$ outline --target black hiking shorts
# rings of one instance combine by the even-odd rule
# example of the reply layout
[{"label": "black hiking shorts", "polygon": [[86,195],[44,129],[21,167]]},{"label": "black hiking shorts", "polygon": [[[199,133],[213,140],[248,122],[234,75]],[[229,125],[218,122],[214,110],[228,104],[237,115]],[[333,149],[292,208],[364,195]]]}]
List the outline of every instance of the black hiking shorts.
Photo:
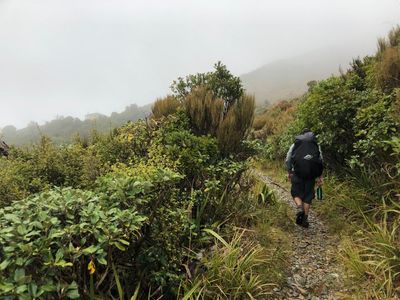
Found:
[{"label": "black hiking shorts", "polygon": [[291,187],[291,194],[293,198],[296,197],[300,198],[305,203],[311,204],[312,201],[315,197],[315,193],[314,189],[315,185],[315,179],[304,179],[299,177],[295,174],[292,175],[291,182],[292,186]]}]

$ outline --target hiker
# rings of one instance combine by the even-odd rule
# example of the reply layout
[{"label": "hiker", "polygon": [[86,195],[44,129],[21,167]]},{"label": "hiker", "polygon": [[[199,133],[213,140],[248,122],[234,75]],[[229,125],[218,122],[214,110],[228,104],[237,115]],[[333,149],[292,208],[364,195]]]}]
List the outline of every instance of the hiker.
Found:
[{"label": "hiker", "polygon": [[300,135],[295,138],[295,142],[291,146],[286,157],[286,165],[288,172],[288,178],[292,183],[291,194],[297,206],[296,220],[296,224],[306,228],[309,227],[308,217],[311,203],[315,197],[315,193],[314,189],[316,181],[318,186],[322,185],[323,181],[322,173],[323,171],[323,161],[321,149],[317,142],[316,138],[313,132],[307,128],[304,128]]},{"label": "hiker", "polygon": [[0,157],[2,156],[6,156],[6,157],[8,156],[9,148],[9,147],[4,141],[0,140]]}]

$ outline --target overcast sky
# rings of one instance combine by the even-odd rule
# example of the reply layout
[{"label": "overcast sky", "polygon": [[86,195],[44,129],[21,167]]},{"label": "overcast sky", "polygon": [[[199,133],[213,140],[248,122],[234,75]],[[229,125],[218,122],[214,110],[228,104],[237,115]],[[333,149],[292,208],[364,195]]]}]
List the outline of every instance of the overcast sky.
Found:
[{"label": "overcast sky", "polygon": [[209,70],[216,61],[221,60],[236,74],[246,73],[266,63],[330,46],[348,47],[355,55],[371,53],[375,50],[376,38],[383,35],[400,20],[400,0],[171,0],[0,0],[0,127],[9,124],[22,127],[32,120],[41,123],[58,115],[70,115],[80,117],[93,112],[108,113],[122,110],[131,103],[146,104],[167,93],[172,80],[181,75]]}]

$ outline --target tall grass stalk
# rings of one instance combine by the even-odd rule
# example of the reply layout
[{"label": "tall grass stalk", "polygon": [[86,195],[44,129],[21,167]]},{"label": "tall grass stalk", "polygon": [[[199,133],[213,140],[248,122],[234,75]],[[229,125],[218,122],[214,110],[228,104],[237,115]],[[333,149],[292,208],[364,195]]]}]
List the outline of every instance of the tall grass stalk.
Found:
[{"label": "tall grass stalk", "polygon": [[204,229],[205,232],[215,237],[216,243],[212,252],[204,258],[202,262],[206,270],[198,274],[194,279],[191,286],[186,294],[187,299],[232,299],[255,298],[264,297],[270,293],[271,289],[274,285],[266,282],[262,273],[266,271],[262,267],[266,264],[268,260],[263,248],[259,245],[245,239],[244,234],[245,230],[237,231],[229,243],[219,234],[209,229]]}]

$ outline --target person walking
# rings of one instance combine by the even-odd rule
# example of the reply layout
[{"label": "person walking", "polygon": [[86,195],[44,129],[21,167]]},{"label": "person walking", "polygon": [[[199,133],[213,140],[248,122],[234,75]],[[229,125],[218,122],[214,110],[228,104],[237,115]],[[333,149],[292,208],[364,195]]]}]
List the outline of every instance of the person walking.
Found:
[{"label": "person walking", "polygon": [[297,207],[296,220],[296,224],[306,228],[309,227],[308,217],[312,201],[315,197],[315,182],[319,186],[323,184],[323,179],[322,175],[323,171],[323,159],[321,149],[313,132],[310,129],[306,128],[302,130],[300,135],[296,136],[294,143],[290,147],[285,160],[287,171],[288,169],[288,178],[291,183],[291,194]]}]

